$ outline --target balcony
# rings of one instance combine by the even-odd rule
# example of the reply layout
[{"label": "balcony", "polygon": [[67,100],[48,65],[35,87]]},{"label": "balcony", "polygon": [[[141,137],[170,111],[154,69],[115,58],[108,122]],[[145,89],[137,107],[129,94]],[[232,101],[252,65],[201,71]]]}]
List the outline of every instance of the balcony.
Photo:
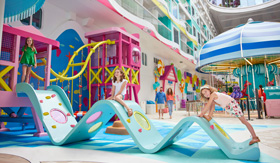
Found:
[{"label": "balcony", "polygon": [[167,27],[156,17],[147,9],[138,2],[134,0],[116,0],[116,2],[126,10],[132,14],[138,17],[151,23],[157,30],[160,35],[169,40],[172,41],[172,37],[171,39],[172,34],[171,30]]},{"label": "balcony", "polygon": [[186,29],[188,32],[188,33],[192,34],[192,30],[191,32],[192,28],[191,27],[188,23],[184,23],[186,24]]},{"label": "balcony", "polygon": [[191,55],[194,56],[193,54],[193,50],[183,41],[181,41],[181,50],[186,53]]}]

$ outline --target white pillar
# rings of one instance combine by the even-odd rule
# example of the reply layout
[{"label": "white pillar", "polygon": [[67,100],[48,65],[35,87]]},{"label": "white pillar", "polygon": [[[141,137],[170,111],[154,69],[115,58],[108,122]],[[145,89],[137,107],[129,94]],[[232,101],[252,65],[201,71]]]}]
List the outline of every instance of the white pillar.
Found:
[{"label": "white pillar", "polygon": [[1,53],[2,39],[3,28],[4,16],[5,2],[5,0],[0,0],[0,56],[1,58]]}]

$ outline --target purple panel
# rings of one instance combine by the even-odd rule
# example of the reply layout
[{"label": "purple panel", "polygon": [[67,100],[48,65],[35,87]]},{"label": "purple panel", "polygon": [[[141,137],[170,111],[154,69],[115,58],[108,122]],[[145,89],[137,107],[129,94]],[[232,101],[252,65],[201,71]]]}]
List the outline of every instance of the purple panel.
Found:
[{"label": "purple panel", "polygon": [[92,115],[88,118],[86,122],[87,124],[92,123],[98,119],[102,114],[102,112],[100,111],[98,112],[97,112]]},{"label": "purple panel", "polygon": [[50,112],[50,114],[53,120],[54,120],[59,123],[64,124],[66,123],[68,119],[65,113],[62,111],[58,109],[52,109]]}]

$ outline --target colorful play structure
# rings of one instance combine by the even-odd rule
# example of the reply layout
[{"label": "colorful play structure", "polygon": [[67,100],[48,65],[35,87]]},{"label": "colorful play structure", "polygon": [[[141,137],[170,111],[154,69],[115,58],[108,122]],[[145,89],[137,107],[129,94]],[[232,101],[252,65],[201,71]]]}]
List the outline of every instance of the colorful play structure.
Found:
[{"label": "colorful play structure", "polygon": [[[69,93],[72,92],[71,99],[73,99],[73,79],[79,79],[79,111],[74,112],[77,117],[85,115],[84,111],[81,115],[81,90],[82,86],[81,81],[81,75],[87,70],[87,88],[89,89],[88,102],[90,106],[98,100],[108,97],[112,85],[111,80],[112,77],[116,68],[121,67],[125,73],[125,76],[128,81],[127,95],[125,99],[132,99],[132,90],[133,90],[135,102],[139,102],[137,95],[140,89],[140,72],[141,62],[140,58],[139,35],[135,34],[132,35],[128,33],[122,28],[111,28],[87,33],[85,36],[88,40],[89,44],[83,46],[76,50],[68,62],[68,65],[62,73],[57,73],[51,69],[51,50],[57,50],[57,55],[60,53],[58,41],[52,40],[45,37],[32,26],[26,26],[15,28],[4,25],[3,33],[3,40],[0,64],[1,68],[1,95],[5,95],[1,99],[0,107],[6,111],[16,107],[21,107],[18,112],[19,118],[12,119],[7,116],[0,116],[1,126],[1,131],[8,130],[2,122],[28,122],[33,121],[32,117],[22,116],[27,107],[32,107],[30,101],[24,97],[17,97],[14,89],[17,82],[18,70],[18,61],[20,50],[24,44],[27,37],[32,37],[38,52],[37,58],[38,62],[38,67],[43,66],[45,67],[45,75],[43,78],[35,72],[31,72],[32,77],[38,80],[38,89],[41,80],[44,84],[44,88],[54,83],[57,84],[59,80],[64,81],[64,80],[68,81],[68,89],[66,91],[70,99]],[[83,56],[83,49],[88,47],[88,53],[85,60],[81,59],[79,63],[74,63],[75,57]],[[43,132],[43,128],[36,125],[40,125],[40,121],[36,120],[35,121],[36,115],[31,108],[35,123],[39,133]],[[74,67],[81,68],[74,74]],[[69,91],[70,85],[70,81],[72,81],[72,91]],[[50,79],[51,74],[56,78]],[[100,59],[97,63],[96,55]],[[69,71],[72,67],[72,73]],[[35,135],[40,136],[40,134]]]},{"label": "colorful play structure", "polygon": [[[88,40],[89,44],[93,42],[100,42],[108,40],[111,40],[115,43],[108,45],[104,44],[97,49],[91,58],[91,62],[89,62],[89,67],[87,71],[88,81],[88,86],[89,92],[93,92],[89,96],[91,100],[94,103],[99,100],[109,97],[109,93],[111,92],[112,82],[112,78],[116,69],[121,68],[125,74],[125,78],[128,82],[127,87],[127,93],[125,99],[130,100],[134,99],[139,104],[138,93],[140,89],[140,79],[141,57],[141,50],[139,44],[139,34],[130,34],[123,28],[110,28],[108,29],[100,30],[86,33],[85,36]],[[95,98],[91,98],[93,94]],[[134,95],[132,97],[132,90]],[[91,75],[93,76],[91,79]],[[104,98],[101,97],[104,96]]]},{"label": "colorful play structure", "polygon": [[[139,36],[136,34],[131,35],[122,28],[113,28],[86,33],[85,36],[88,40],[88,44],[84,45],[74,52],[65,70],[60,74],[55,73],[51,68],[51,51],[55,50],[60,53],[59,46],[59,42],[46,38],[40,34],[29,33],[27,29],[23,30],[18,28],[14,28],[4,25],[1,58],[0,62],[1,68],[0,76],[1,90],[0,108],[5,108],[20,107],[23,109],[31,108],[33,117],[21,116],[16,118],[11,118],[2,114],[0,117],[2,131],[8,130],[5,126],[3,122],[31,122],[33,118],[38,131],[34,136],[45,136],[44,127],[51,140],[54,145],[62,145],[88,139],[95,136],[98,131],[116,114],[141,151],[148,153],[154,153],[177,142],[194,122],[198,123],[205,131],[217,144],[228,157],[233,159],[258,160],[260,156],[260,151],[257,143],[249,146],[249,139],[241,143],[236,142],[212,119],[209,123],[206,119],[197,117],[188,117],[180,121],[166,137],[162,137],[155,127],[138,104],[138,99],[137,94],[140,88],[140,58]],[[45,66],[45,76],[41,77],[33,71],[32,75],[33,77],[44,82],[44,90],[39,89],[35,90],[32,85],[25,83],[17,83],[19,50],[23,45],[26,37],[32,37],[38,52],[37,58],[41,60],[38,66]],[[86,70],[87,74],[87,86],[89,90],[89,104],[90,108],[78,122],[75,116],[73,108],[69,99],[69,90],[65,92],[60,86],[49,84],[55,82],[57,83],[58,79],[70,81],[79,78]],[[108,97],[111,86],[111,79],[117,67],[121,67],[125,73],[125,77],[128,81],[128,90],[126,99],[132,100],[132,92],[133,90],[135,102],[131,101],[125,101],[128,106],[133,109],[133,116],[129,118],[123,107],[115,101],[101,100]],[[165,68],[167,74],[161,78],[164,80],[176,80],[175,70],[173,66]],[[85,60],[80,60],[82,61],[74,64],[74,58],[78,56],[84,48],[88,48],[88,53]],[[72,75],[66,76],[69,69],[77,66],[82,68],[75,75],[72,68]],[[50,80],[50,74],[53,74],[56,78]]]},{"label": "colorful play structure", "polygon": [[[45,74],[44,81],[44,86],[46,89],[49,84],[50,79],[51,55],[52,50],[59,50],[59,42],[54,40],[49,39],[43,36],[39,33],[27,32],[29,31],[28,27],[22,27],[14,28],[4,24],[3,29],[3,36],[1,56],[0,65],[0,85],[1,89],[0,92],[1,96],[0,103],[0,108],[6,109],[10,109],[13,107],[18,107],[20,108],[18,112],[19,118],[9,118],[9,116],[1,116],[0,119],[1,126],[0,131],[6,131],[10,129],[6,128],[3,122],[29,122],[34,120],[36,126],[37,132],[33,136],[42,136],[47,135],[44,131],[42,124],[35,112],[34,108],[29,99],[25,97],[18,97],[15,91],[15,88],[17,83],[18,75],[19,59],[20,49],[24,46],[26,37],[32,37],[34,40],[34,44],[37,49],[38,54],[37,55],[38,59],[42,58],[46,58]],[[26,107],[30,107],[32,112],[33,116],[27,116],[23,117],[24,111]]]},{"label": "colorful play structure", "polygon": [[182,119],[169,133],[166,137],[162,137],[153,124],[145,114],[139,105],[132,101],[125,101],[128,106],[133,109],[133,116],[128,117],[123,106],[115,101],[107,100],[101,100],[95,103],[83,118],[78,123],[76,120],[69,100],[66,94],[60,87],[53,85],[48,87],[47,90],[34,90],[30,84],[24,83],[18,83],[15,90],[22,96],[27,95],[31,101],[51,140],[54,145],[62,145],[88,139],[96,135],[96,134],[116,113],[132,138],[141,151],[145,153],[154,153],[173,144],[174,142],[178,141],[189,128],[195,122],[209,135],[228,157],[232,159],[258,160],[260,156],[260,151],[257,143],[249,146],[250,139],[240,143],[235,142],[218,124],[214,119],[210,120],[209,123],[206,119],[193,116]]}]

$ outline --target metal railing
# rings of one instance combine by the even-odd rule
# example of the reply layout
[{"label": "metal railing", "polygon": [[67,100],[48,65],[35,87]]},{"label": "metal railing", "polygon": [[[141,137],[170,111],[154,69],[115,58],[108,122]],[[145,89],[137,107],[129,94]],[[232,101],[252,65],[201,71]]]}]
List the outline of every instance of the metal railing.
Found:
[{"label": "metal railing", "polygon": [[147,9],[142,5],[138,2],[134,0],[116,0],[117,3],[132,14],[136,16],[149,22],[154,25],[160,35],[169,40],[172,40],[171,35],[172,37],[172,33],[171,30],[167,27],[157,18]]},{"label": "metal railing", "polygon": [[190,115],[190,113],[191,111],[195,113],[195,111],[198,116],[198,114],[202,109],[204,105],[205,104],[199,101],[187,101],[186,104],[186,112],[187,110],[189,117]]},{"label": "metal railing", "polygon": [[184,52],[193,56],[193,50],[183,41],[181,41],[181,50]]}]

